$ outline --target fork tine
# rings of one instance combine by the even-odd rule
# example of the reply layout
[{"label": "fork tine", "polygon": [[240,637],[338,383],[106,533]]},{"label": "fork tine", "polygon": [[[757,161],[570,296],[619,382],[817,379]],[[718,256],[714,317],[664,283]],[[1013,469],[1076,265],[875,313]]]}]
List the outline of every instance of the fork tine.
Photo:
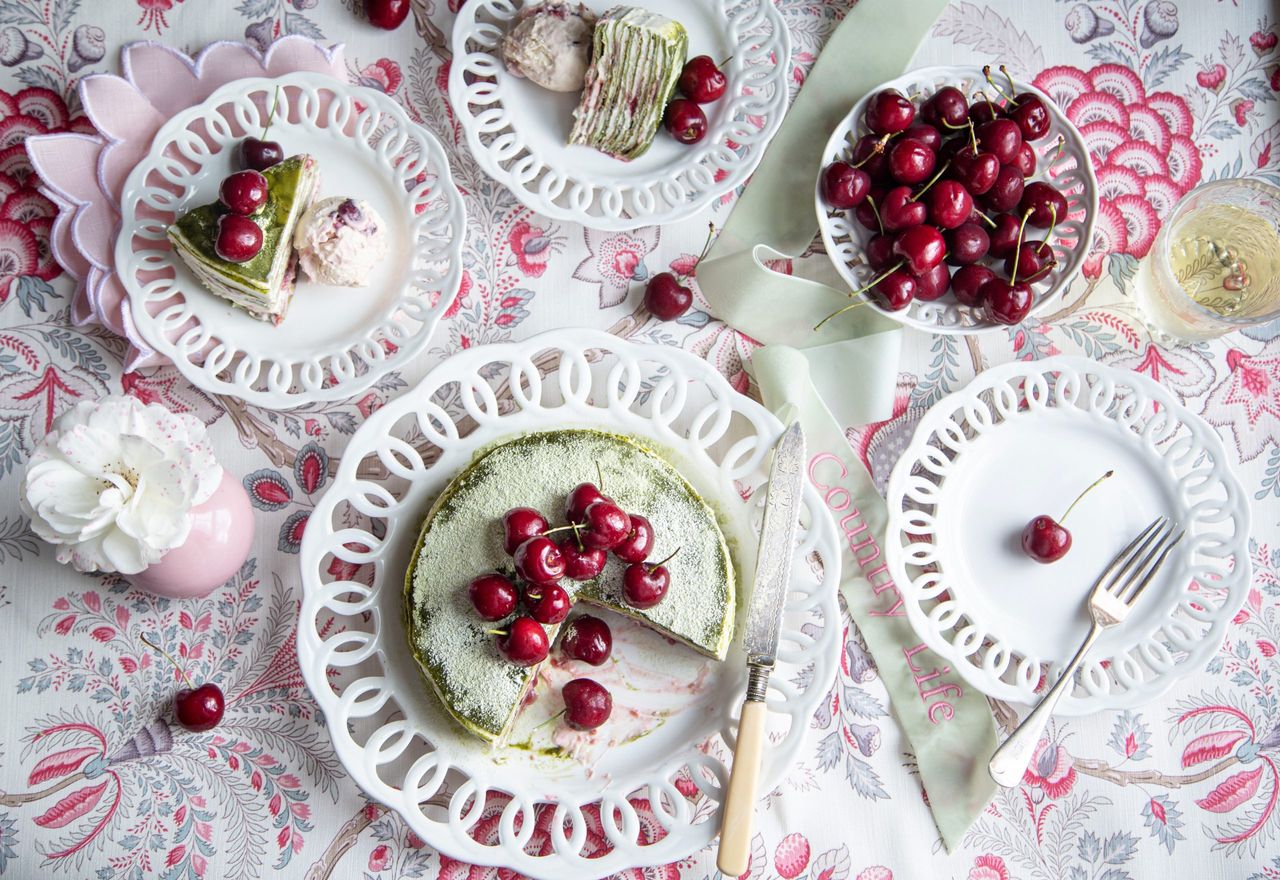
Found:
[{"label": "fork tine", "polygon": [[1143,577],[1125,588],[1118,596],[1127,605],[1132,606],[1143,591],[1154,578],[1160,569],[1169,554],[1185,535],[1185,531],[1180,531],[1177,535],[1166,541],[1163,547]]},{"label": "fork tine", "polygon": [[1112,565],[1098,582],[1107,581],[1102,589],[1114,595],[1118,592],[1122,585],[1128,582],[1127,578],[1135,563],[1153,544],[1161,539],[1161,534],[1170,523],[1166,517],[1160,516],[1113,561]]},{"label": "fork tine", "polygon": [[1095,582],[1092,589],[1094,591],[1098,590],[1104,582],[1129,555],[1134,548],[1156,528],[1165,517],[1159,516],[1150,525],[1115,556],[1099,576]]}]

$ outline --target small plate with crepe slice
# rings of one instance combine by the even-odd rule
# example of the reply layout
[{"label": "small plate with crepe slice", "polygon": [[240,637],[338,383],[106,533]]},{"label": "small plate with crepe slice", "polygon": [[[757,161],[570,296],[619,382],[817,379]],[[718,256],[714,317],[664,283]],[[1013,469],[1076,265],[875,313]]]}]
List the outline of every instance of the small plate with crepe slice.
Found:
[{"label": "small plate with crepe slice", "polygon": [[[130,315],[141,336],[199,388],[276,410],[353,396],[417,358],[460,287],[464,208],[440,143],[385,94],[316,73],[295,73],[283,77],[238,80],[172,118],[156,133],[147,156],[131,172],[122,194],[115,263],[130,300]],[[246,138],[260,136],[268,123],[270,138],[279,143],[286,158],[262,171],[268,193],[257,209],[236,213],[219,196],[224,179],[243,170],[239,150]],[[256,227],[261,246],[236,254],[224,248],[218,233],[231,222]]]},{"label": "small plate with crepe slice", "polygon": [[[342,464],[310,520],[299,555],[304,589],[298,634],[299,665],[325,717],[338,756],[366,794],[396,810],[426,843],[459,862],[503,866],[533,878],[598,877],[638,866],[672,863],[708,844],[717,832],[746,674],[740,631],[751,588],[741,572],[752,572],[770,455],[783,426],[770,412],[735,390],[705,361],[669,346],[632,344],[606,333],[575,329],[459,352],[366,421],[352,438]],[[468,581],[506,563],[501,515],[513,506],[534,506],[559,525],[568,492],[583,481],[598,482],[624,509],[649,517],[655,534],[648,561],[668,556],[671,584],[663,600],[640,610],[618,594],[620,561],[612,555],[598,579],[560,583],[574,594],[573,608],[562,627],[548,626],[551,652],[537,668],[516,667],[499,653],[497,636],[469,604]],[[779,654],[769,693],[771,736],[760,785],[775,786],[801,752],[812,715],[828,693],[838,667],[842,628],[837,601],[841,552],[834,523],[815,487],[806,484]],[[593,730],[574,730],[559,717],[567,681],[590,677],[612,693],[612,714]],[[569,656],[556,632],[586,612],[612,628],[612,655],[598,666]]]},{"label": "small plate with crepe slice", "polygon": [[[478,163],[529,208],[545,215],[602,230],[623,230],[682,220],[744,183],[761,159],[786,110],[790,38],[781,15],[770,0],[649,0],[637,6],[552,0],[481,0],[463,5],[454,24],[449,89],[451,103]],[[692,145],[681,144],[660,128],[663,112],[686,60],[702,54],[720,63],[728,84],[722,97],[701,106],[707,120],[707,135]],[[512,39],[518,37],[527,42],[523,52],[512,53]]]}]

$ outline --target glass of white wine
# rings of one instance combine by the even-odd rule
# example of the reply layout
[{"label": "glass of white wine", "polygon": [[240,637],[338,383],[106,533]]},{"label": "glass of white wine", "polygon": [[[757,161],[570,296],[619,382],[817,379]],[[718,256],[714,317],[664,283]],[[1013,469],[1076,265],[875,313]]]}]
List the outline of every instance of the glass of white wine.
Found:
[{"label": "glass of white wine", "polygon": [[1213,339],[1235,330],[1280,319],[1280,188],[1251,178],[1214,181],[1195,188],[1176,204],[1160,230],[1148,255],[1141,262],[1135,280],[1135,298],[1144,316],[1155,328],[1182,340]]}]

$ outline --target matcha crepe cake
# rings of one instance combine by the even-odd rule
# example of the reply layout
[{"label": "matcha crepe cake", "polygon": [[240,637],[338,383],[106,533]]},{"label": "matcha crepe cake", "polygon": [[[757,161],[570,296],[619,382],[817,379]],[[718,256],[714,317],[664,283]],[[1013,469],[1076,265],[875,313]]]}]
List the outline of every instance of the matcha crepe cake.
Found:
[{"label": "matcha crepe cake", "polygon": [[[651,519],[656,537],[648,558],[656,561],[678,550],[666,565],[670,573],[670,591],[660,603],[645,610],[629,607],[622,598],[623,563],[612,556],[597,579],[580,583],[564,578],[559,583],[578,602],[621,612],[707,656],[722,660],[732,639],[736,600],[735,573],[726,543],[711,509],[670,464],[632,438],[590,430],[562,430],[524,435],[483,452],[447,486],[428,514],[406,576],[404,607],[409,644],[423,674],[452,716],[468,731],[491,742],[503,742],[541,666],[520,667],[500,656],[492,630],[503,626],[481,620],[470,605],[467,587],[472,578],[489,571],[511,571],[511,561],[503,547],[502,515],[511,508],[527,506],[559,515],[573,486],[603,474],[603,490],[626,510]],[[559,626],[546,627],[553,641]]]},{"label": "matcha crepe cake", "polygon": [[569,140],[570,144],[590,146],[616,158],[629,161],[643,155],[651,146],[686,59],[688,34],[679,22],[637,7],[619,6],[610,10],[600,18],[594,30],[592,60],[585,77],[584,87]]},{"label": "matcha crepe cake", "polygon": [[283,319],[292,297],[296,278],[297,262],[292,243],[294,231],[300,217],[310,204],[317,186],[318,174],[315,160],[307,155],[297,155],[284,160],[262,171],[268,185],[268,199],[250,218],[262,228],[262,247],[256,255],[244,262],[231,262],[218,256],[215,249],[219,218],[229,210],[219,201],[191,209],[168,228],[167,235],[179,256],[210,291],[262,320],[278,323]]}]

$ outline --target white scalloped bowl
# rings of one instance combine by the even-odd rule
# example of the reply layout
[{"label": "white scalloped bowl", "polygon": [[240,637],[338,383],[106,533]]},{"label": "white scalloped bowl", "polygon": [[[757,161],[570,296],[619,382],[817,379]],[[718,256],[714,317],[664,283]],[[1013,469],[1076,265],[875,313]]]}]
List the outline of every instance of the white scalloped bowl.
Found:
[{"label": "white scalloped bowl", "polygon": [[[747,181],[782,120],[787,105],[790,36],[779,10],[768,0],[651,0],[644,8],[682,22],[689,35],[689,57],[704,54],[729,61],[724,70],[729,82],[724,97],[703,107],[708,116],[708,135],[695,146],[681,145],[660,129],[650,150],[627,163],[587,147],[567,145],[579,93],[553,93],[507,72],[499,54],[499,45],[524,0],[471,0],[459,12],[453,26],[449,97],[472,153],[486,173],[509,189],[525,206],[546,216],[602,230],[619,231],[678,221],[695,213]],[[586,4],[599,14],[614,5],[593,0]]]},{"label": "white scalloped bowl", "polygon": [[[1220,646],[1227,626],[1244,601],[1250,580],[1248,504],[1217,433],[1170,393],[1145,376],[1070,356],[1014,363],[984,371],[965,388],[940,400],[924,415],[889,480],[886,559],[918,636],[988,697],[1023,703],[1035,702],[1041,680],[1052,681],[1083,640],[1089,625],[1085,602],[1093,581],[1119,550],[1157,515],[1170,516],[1187,533],[1122,625],[1104,631],[1057,710],[1063,716],[1135,707],[1164,693],[1179,677],[1202,669]],[[1054,564],[1039,564],[1022,553],[1018,538],[1027,521],[1042,513],[1058,517],[1080,490],[1110,469],[1115,475],[1091,491],[1064,523],[1074,535],[1070,553]]]},{"label": "white scalloped bowl", "polygon": [[[129,175],[121,199],[122,226],[114,250],[120,277],[128,291],[133,321],[148,344],[172,361],[192,383],[211,393],[235,396],[259,406],[282,409],[317,401],[347,398],[366,389],[387,372],[404,367],[422,352],[460,285],[465,210],[439,141],[385,94],[312,72],[237,81],[220,88],[202,103],[177,114],[157,132],[147,157]],[[216,200],[220,180],[235,169],[234,152],[245,133],[258,134],[279,90],[280,105],[270,131],[288,155],[305,152],[317,158],[320,175],[318,197],[344,194],[369,201],[386,222],[389,252],[365,288],[328,287],[300,277],[289,313],[279,326],[257,320],[206,290],[171,248],[164,234],[169,224],[187,209]]]},{"label": "white scalloped bowl", "polygon": [[[1060,301],[1083,264],[1092,241],[1094,220],[1097,212],[1098,185],[1083,137],[1048,95],[1028,83],[1017,82],[1018,89],[1040,95],[1048,109],[1051,122],[1048,134],[1033,145],[1037,154],[1038,169],[1031,179],[1054,183],[1068,199],[1068,219],[1056,227],[1052,243],[1057,259],[1057,266],[1044,279],[1033,285],[1035,301],[1026,320],[1047,312],[1052,304]],[[823,152],[822,167],[841,158],[847,158],[858,138],[867,131],[861,120],[872,95],[884,89],[896,89],[908,95],[919,95],[921,102],[946,85],[955,86],[968,96],[987,85],[981,68],[969,66],[936,66],[909,72],[868,92],[833,131]],[[831,212],[822,199],[819,180],[815,180],[814,198],[821,236],[828,256],[851,291],[859,289],[875,277],[865,260],[865,249],[873,234],[854,219],[853,212]],[[872,296],[862,295],[873,309],[905,325],[935,334],[966,335],[1007,327],[987,319],[981,311],[961,305],[949,293],[932,302],[915,301],[900,312],[883,309]],[[1063,136],[1064,148],[1058,156],[1058,136]]]},{"label": "white scalloped bowl", "polygon": [[[594,877],[641,865],[666,864],[686,857],[715,837],[745,678],[745,658],[738,638],[720,664],[613,615],[615,664],[591,672],[612,688],[615,704],[602,740],[569,738],[590,752],[592,765],[514,747],[495,749],[463,731],[446,715],[408,651],[402,618],[404,573],[429,503],[482,447],[526,431],[590,426],[644,437],[668,456],[719,514],[739,570],[751,573],[769,454],[783,427],[766,409],[738,393],[705,361],[665,345],[640,346],[597,331],[571,330],[461,352],[434,369],[423,382],[370,417],[351,440],[332,484],[310,518],[300,551],[304,596],[297,639],[301,670],[325,717],[337,753],[355,782],[370,796],[396,810],[427,843],[452,858],[475,864],[500,865],[536,878]],[[775,785],[798,754],[812,715],[834,681],[841,637],[837,598],[840,558],[835,526],[815,489],[806,483],[801,532],[793,566],[778,662],[769,693],[772,741],[764,759],[761,792]],[[521,712],[514,741],[559,707],[552,685]],[[633,726],[632,710],[666,717],[642,736]],[[371,587],[353,576],[341,563],[371,566]],[[747,612],[740,598],[739,630]],[[742,489],[758,490],[743,502]]]}]

